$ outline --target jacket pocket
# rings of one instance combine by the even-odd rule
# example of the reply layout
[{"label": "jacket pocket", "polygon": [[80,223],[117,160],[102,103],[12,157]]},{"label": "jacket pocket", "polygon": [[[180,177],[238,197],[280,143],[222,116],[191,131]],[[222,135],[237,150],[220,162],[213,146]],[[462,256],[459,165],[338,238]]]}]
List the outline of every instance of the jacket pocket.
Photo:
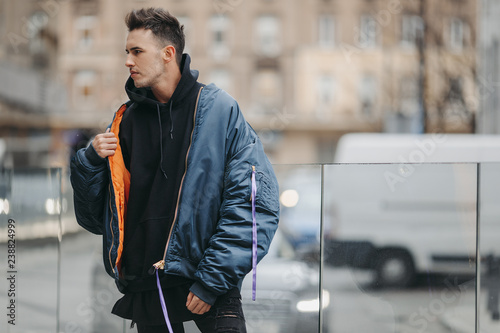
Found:
[{"label": "jacket pocket", "polygon": [[[265,172],[260,171],[258,167],[255,168],[256,190],[256,201],[255,203],[256,207],[261,209],[275,213],[279,212],[279,204],[277,184],[276,184],[269,178]],[[252,170],[250,170],[248,179],[249,179],[248,193],[247,196],[248,200],[252,200],[251,194],[252,188],[251,184]]]}]

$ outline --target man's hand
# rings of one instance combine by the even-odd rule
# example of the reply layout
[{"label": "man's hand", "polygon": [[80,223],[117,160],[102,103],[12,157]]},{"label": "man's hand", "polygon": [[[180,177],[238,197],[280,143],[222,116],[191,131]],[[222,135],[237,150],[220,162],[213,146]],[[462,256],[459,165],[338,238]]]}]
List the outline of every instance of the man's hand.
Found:
[{"label": "man's hand", "polygon": [[187,298],[186,307],[187,305],[188,310],[195,314],[201,315],[205,313],[210,310],[211,306],[203,301],[191,292],[190,292]]},{"label": "man's hand", "polygon": [[105,133],[100,134],[96,135],[96,136],[92,143],[93,147],[97,153],[101,158],[106,158],[106,157],[114,155],[115,151],[117,148],[117,143],[118,141],[114,133],[110,132],[110,129],[108,128]]}]

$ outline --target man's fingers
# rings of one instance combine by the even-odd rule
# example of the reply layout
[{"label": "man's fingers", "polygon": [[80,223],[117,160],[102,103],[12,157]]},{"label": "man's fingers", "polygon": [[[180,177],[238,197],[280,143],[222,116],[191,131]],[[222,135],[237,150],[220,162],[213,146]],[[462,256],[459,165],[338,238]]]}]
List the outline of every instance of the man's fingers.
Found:
[{"label": "man's fingers", "polygon": [[111,144],[116,144],[118,141],[116,137],[113,132],[109,132],[107,133],[103,133],[96,136],[94,140],[94,146],[98,145],[98,146],[102,145]]},{"label": "man's fingers", "polygon": [[103,133],[96,136],[96,140],[114,141],[115,143],[117,140],[117,139],[114,133],[110,132],[105,132],[107,133]]},{"label": "man's fingers", "polygon": [[205,305],[204,303],[198,311],[198,312],[196,313],[201,315],[209,311],[211,307],[211,306],[205,303]]},{"label": "man's fingers", "polygon": [[200,315],[205,313],[210,310],[211,306],[200,299],[195,295],[191,292],[190,292],[187,298],[186,307],[187,305],[188,310],[195,314],[199,314]]},{"label": "man's fingers", "polygon": [[192,311],[192,313],[201,315],[202,314],[203,314],[208,311],[207,310],[206,304],[198,303],[196,303],[196,305]]},{"label": "man's fingers", "polygon": [[117,144],[111,143],[103,143],[99,145],[100,149],[105,150],[116,150],[117,146]]},{"label": "man's fingers", "polygon": [[115,150],[96,150],[96,151],[101,158],[105,158],[111,156],[113,156],[115,154]]},{"label": "man's fingers", "polygon": [[105,132],[105,133],[109,133],[110,132],[110,128],[108,127]]},{"label": "man's fingers", "polygon": [[108,128],[105,133],[97,134],[93,142],[93,146],[98,155],[102,158],[106,158],[106,157],[114,155],[115,151],[117,147],[118,140],[113,132],[110,132],[110,129]]},{"label": "man's fingers", "polygon": [[186,305],[186,307],[190,308],[189,307],[189,306],[193,298],[194,295],[191,291],[188,295]]}]

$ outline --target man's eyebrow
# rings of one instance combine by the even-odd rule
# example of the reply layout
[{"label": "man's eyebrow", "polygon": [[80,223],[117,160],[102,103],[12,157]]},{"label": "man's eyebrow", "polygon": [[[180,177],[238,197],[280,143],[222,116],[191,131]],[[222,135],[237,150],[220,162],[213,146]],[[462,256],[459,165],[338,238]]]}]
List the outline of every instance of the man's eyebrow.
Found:
[{"label": "man's eyebrow", "polygon": [[142,48],[138,46],[134,46],[136,47],[133,47],[129,49],[125,49],[126,53],[127,52],[135,50],[141,50]]}]

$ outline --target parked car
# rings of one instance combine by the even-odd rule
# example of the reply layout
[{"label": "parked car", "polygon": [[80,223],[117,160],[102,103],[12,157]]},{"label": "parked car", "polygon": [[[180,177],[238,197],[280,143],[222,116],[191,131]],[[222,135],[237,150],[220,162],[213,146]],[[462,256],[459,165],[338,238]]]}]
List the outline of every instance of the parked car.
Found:
[{"label": "parked car", "polygon": [[[319,269],[318,262],[311,262],[299,261],[292,246],[284,235],[278,231],[269,250],[268,254],[259,264],[257,268],[257,284],[256,301],[252,301],[251,295],[252,291],[252,273],[248,274],[243,283],[242,290],[243,309],[246,317],[248,332],[285,333],[308,333],[319,332],[319,306],[320,302],[319,291]],[[321,300],[323,313],[327,314],[330,303],[330,295],[327,290],[323,290]],[[322,332],[327,333],[329,329],[327,320],[323,320]]]}]

